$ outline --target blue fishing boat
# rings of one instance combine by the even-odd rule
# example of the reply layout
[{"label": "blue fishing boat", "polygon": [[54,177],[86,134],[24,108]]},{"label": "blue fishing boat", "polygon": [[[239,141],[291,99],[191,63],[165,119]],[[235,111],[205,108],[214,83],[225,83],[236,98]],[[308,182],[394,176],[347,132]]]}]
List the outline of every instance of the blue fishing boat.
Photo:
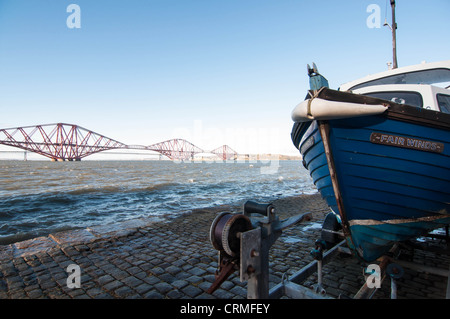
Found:
[{"label": "blue fishing boat", "polygon": [[450,61],[423,64],[393,69],[343,85],[337,90],[328,89],[328,82],[318,71],[316,66],[308,67],[311,88],[305,100],[295,107],[292,113],[294,124],[291,135],[293,143],[299,150],[303,159],[303,164],[309,171],[316,186],[332,211],[325,219],[322,232],[324,240],[332,242],[339,232],[345,237],[350,248],[365,261],[372,261],[383,255],[396,243],[421,236],[432,230],[449,225],[450,221],[450,90],[448,85],[450,81]]}]

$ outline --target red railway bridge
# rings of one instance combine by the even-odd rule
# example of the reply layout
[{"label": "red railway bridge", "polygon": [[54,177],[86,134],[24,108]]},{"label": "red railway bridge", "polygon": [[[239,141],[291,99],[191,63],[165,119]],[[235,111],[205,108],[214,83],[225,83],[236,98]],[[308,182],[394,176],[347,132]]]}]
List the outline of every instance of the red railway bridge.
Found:
[{"label": "red railway bridge", "polygon": [[238,154],[226,144],[211,151],[206,151],[183,139],[173,139],[154,144],[148,146],[136,145],[128,145],[73,124],[58,123],[56,124],[50,124],[3,129],[0,129],[0,144],[14,147],[39,154],[49,158],[54,161],[78,161],[87,156],[104,151],[118,149],[141,150],[155,151],[167,157],[172,160],[192,160],[196,154],[207,153],[211,153],[216,155],[223,160],[236,159]]}]

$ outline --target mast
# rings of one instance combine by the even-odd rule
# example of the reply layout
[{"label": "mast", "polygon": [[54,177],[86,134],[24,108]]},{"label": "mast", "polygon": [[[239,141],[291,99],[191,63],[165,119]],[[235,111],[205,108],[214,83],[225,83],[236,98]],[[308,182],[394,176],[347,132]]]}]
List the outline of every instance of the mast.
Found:
[{"label": "mast", "polygon": [[396,43],[396,33],[397,25],[395,21],[395,0],[390,0],[392,12],[392,29],[391,27],[392,32],[392,36],[393,52],[393,69],[396,69],[398,66],[397,60]]}]

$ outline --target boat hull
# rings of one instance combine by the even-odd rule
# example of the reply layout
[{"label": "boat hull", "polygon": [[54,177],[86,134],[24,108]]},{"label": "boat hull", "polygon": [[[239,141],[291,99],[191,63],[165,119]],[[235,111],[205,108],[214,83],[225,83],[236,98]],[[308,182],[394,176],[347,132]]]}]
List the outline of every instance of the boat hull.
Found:
[{"label": "boat hull", "polygon": [[[420,236],[433,229],[440,228],[450,224],[450,131],[447,125],[448,117],[438,118],[439,114],[425,112],[425,116],[419,116],[425,111],[410,107],[394,105],[392,110],[379,115],[323,121],[313,121],[309,123],[295,124],[292,135],[294,144],[299,148],[305,166],[309,171],[318,189],[333,211],[339,214],[346,227],[348,240],[354,250],[366,261],[372,261],[388,251],[395,243]],[[330,148],[330,157],[327,161],[323,137],[318,125],[327,125],[327,134],[325,138]],[[330,158],[336,174],[334,187],[330,170]]]}]

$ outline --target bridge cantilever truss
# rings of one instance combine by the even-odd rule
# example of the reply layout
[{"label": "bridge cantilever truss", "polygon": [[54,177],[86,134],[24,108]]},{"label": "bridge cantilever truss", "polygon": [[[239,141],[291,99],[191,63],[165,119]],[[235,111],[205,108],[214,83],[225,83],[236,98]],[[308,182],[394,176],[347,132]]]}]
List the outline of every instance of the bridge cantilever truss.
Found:
[{"label": "bridge cantilever truss", "polygon": [[237,153],[226,145],[218,148],[210,152],[206,151],[183,139],[173,139],[154,144],[148,146],[134,145],[127,145],[76,125],[63,123],[52,124],[29,126],[5,129],[0,129],[0,144],[6,145],[19,148],[42,155],[56,161],[73,160],[78,161],[87,156],[103,151],[115,149],[134,149],[154,151],[159,153],[167,157],[172,160],[186,160],[193,159],[195,154],[204,153],[211,153],[215,154],[224,160],[232,158],[236,159]]},{"label": "bridge cantilever truss", "polygon": [[209,152],[215,154],[224,160],[235,160],[237,157],[237,152],[227,145],[224,145],[211,151]]},{"label": "bridge cantilever truss", "polygon": [[76,125],[62,123],[20,127],[0,130],[0,144],[11,146],[34,152],[52,159],[53,160],[78,160],[92,154],[107,150],[124,148],[126,145],[89,130],[83,128]]},{"label": "bridge cantilever truss", "polygon": [[147,147],[147,149],[155,151],[160,153],[164,155],[173,160],[173,159],[182,160],[186,160],[193,159],[194,155],[198,153],[204,153],[206,152],[193,144],[183,139],[172,139],[166,141],[154,144]]}]

